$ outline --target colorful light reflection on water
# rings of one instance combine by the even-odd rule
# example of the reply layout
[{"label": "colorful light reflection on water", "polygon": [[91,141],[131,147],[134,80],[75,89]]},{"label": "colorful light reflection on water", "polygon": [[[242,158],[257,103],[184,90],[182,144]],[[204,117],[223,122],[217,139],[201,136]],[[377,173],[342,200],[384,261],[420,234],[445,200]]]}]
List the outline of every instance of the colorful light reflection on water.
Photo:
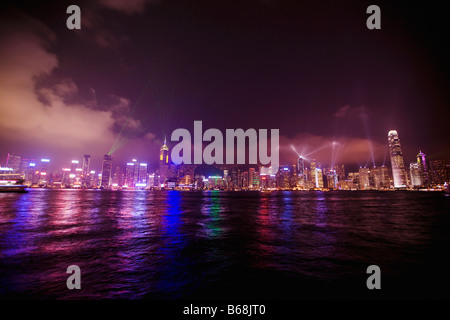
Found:
[{"label": "colorful light reflection on water", "polygon": [[[164,191],[158,192],[127,192],[76,190],[33,190],[26,194],[0,194],[0,296],[7,297],[74,299],[124,298],[128,299],[226,298],[298,298],[323,295],[359,297],[365,294],[366,266],[376,263],[382,267],[387,295],[394,296],[403,293],[417,297],[432,294],[442,297],[434,285],[447,286],[450,282],[439,278],[439,273],[449,267],[446,253],[450,247],[450,217],[448,213],[450,198],[438,193],[328,192],[299,192],[283,191],[270,193],[205,191],[201,192]],[[66,268],[73,264],[80,266],[82,273],[82,290],[66,289]],[[407,280],[414,276],[415,284]]]}]

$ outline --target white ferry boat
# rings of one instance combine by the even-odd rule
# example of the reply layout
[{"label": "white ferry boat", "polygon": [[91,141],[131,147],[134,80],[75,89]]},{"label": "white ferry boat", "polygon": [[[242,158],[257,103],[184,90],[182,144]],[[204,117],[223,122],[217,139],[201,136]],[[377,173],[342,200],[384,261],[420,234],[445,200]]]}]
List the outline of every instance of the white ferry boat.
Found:
[{"label": "white ferry boat", "polygon": [[18,174],[14,174],[9,173],[5,174],[0,174],[0,192],[27,192],[26,187],[23,183],[23,179],[22,175]]}]

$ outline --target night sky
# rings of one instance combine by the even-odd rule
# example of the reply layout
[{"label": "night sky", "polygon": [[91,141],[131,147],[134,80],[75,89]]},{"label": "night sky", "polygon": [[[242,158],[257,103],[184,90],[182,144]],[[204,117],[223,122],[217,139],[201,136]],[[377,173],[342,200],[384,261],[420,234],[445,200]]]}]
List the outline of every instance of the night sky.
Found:
[{"label": "night sky", "polygon": [[[106,0],[88,1],[3,2],[0,15],[0,162],[4,163],[8,152],[36,158],[51,157],[56,166],[64,166],[86,153],[92,155],[94,165],[99,165],[103,155],[112,152],[117,165],[133,158],[154,163],[165,135],[169,136],[175,128],[185,128],[193,132],[193,120],[203,120],[203,128],[280,129],[280,155],[282,163],[296,160],[291,145],[302,155],[323,147],[311,156],[326,166],[331,162],[352,165],[372,165],[371,148],[376,165],[389,162],[387,151],[387,132],[392,129],[398,130],[407,164],[413,161],[420,148],[431,159],[450,160],[450,150],[448,141],[450,84],[449,69],[448,23],[444,7],[427,3],[371,1],[185,1]],[[66,29],[66,7],[76,3],[81,9],[82,30]],[[366,9],[371,3],[381,7],[381,30],[368,30]]]}]

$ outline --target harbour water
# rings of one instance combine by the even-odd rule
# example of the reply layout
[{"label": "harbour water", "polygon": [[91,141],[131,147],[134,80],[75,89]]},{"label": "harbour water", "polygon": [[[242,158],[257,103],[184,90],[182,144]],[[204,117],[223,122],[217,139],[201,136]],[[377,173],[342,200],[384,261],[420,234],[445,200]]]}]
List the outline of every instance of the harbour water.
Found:
[{"label": "harbour water", "polygon": [[[438,192],[316,191],[235,192],[209,191],[184,192],[176,191],[120,191],[31,189],[27,194],[0,194],[0,298],[63,299],[357,299],[406,299],[449,298],[450,195]],[[66,288],[67,268],[72,264],[81,268],[81,290],[70,290]],[[366,285],[368,265],[378,265],[381,270],[381,290],[369,290]]]}]

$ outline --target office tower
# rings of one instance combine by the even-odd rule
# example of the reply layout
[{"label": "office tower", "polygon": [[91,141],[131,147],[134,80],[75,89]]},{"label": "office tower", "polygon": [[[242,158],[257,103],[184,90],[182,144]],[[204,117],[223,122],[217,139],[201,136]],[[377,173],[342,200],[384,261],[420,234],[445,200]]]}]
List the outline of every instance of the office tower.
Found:
[{"label": "office tower", "polygon": [[160,180],[159,181],[160,187],[164,187],[164,184],[167,179],[169,175],[169,149],[166,143],[166,138],[163,145],[160,149],[159,168],[159,176]]},{"label": "office tower", "polygon": [[133,184],[134,178],[134,162],[128,162],[125,169],[125,185],[128,187],[132,187],[135,185]]},{"label": "office tower", "polygon": [[112,160],[112,156],[110,155],[105,155],[103,161],[102,166],[101,183],[101,187],[106,188],[110,187],[111,183]]},{"label": "office tower", "polygon": [[41,185],[47,185],[48,179],[47,181],[49,170],[50,159],[42,158],[40,164],[40,169],[38,173],[38,184]]},{"label": "office tower", "polygon": [[316,188],[323,188],[323,174],[322,169],[318,168],[316,168],[315,171],[315,184]]},{"label": "office tower", "polygon": [[83,156],[82,171],[82,186],[87,186],[87,181],[90,170],[90,164],[91,156],[86,154]]},{"label": "office tower", "polygon": [[12,173],[19,173],[20,169],[21,161],[21,156],[8,153],[6,165],[6,167],[13,169]]},{"label": "office tower", "polygon": [[391,184],[391,180],[390,172],[389,168],[383,165],[384,166],[380,167],[381,175],[381,187],[386,188],[390,188]]},{"label": "office tower", "polygon": [[39,170],[42,172],[47,172],[49,171],[49,167],[50,159],[41,159],[40,166],[39,165]]},{"label": "office tower", "polygon": [[142,186],[145,184],[146,187],[147,181],[147,163],[140,163],[139,166],[139,174],[138,183]]},{"label": "office tower", "polygon": [[167,164],[168,164],[169,156],[169,149],[166,143],[166,139],[165,138],[163,146],[160,149],[160,162]]},{"label": "office tower", "polygon": [[298,174],[297,165],[294,164],[290,166],[290,186],[288,187],[292,188],[296,187],[298,182]]},{"label": "office tower", "polygon": [[156,180],[155,182],[156,178],[156,177],[154,173],[152,173],[148,175],[147,186],[151,188],[155,186]]},{"label": "office tower", "polygon": [[297,171],[299,176],[303,175],[303,174],[305,170],[305,168],[304,159],[300,156],[297,161]]},{"label": "office tower", "polygon": [[139,172],[140,168],[139,163],[136,159],[132,159],[133,164],[134,162],[134,167],[133,180],[132,185],[135,186],[138,182],[139,184]]},{"label": "office tower", "polygon": [[[255,168],[249,168],[249,181],[248,186],[251,190],[252,189],[254,188],[253,183],[254,185]],[[224,175],[224,180],[226,180],[225,177]]]},{"label": "office tower", "polygon": [[408,180],[401,147],[400,140],[398,134],[396,130],[391,130],[388,134],[388,140],[390,155],[394,184],[394,188],[406,188],[407,184],[407,180]]},{"label": "office tower", "polygon": [[371,179],[373,182],[373,187],[378,190],[379,189],[383,187],[382,167],[375,167],[370,170],[370,175]]},{"label": "office tower", "polygon": [[330,170],[326,173],[327,183],[327,187],[331,189],[333,189],[337,188],[338,184],[338,178],[337,174],[335,170]]},{"label": "office tower", "polygon": [[79,161],[77,160],[72,160],[71,163],[71,173],[76,174],[76,169],[79,168]]},{"label": "office tower", "polygon": [[242,188],[247,189],[249,186],[249,175],[248,171],[246,171],[242,173]]},{"label": "office tower", "polygon": [[370,189],[370,172],[369,168],[360,168],[359,171],[359,186],[360,190],[365,190]]},{"label": "office tower", "polygon": [[21,172],[21,160],[22,160],[21,156],[8,153],[6,165],[6,167],[11,168],[13,173],[17,174]]},{"label": "office tower", "polygon": [[421,172],[419,163],[415,162],[414,163],[410,163],[410,172],[411,186],[414,187],[418,187],[422,186],[423,182]]},{"label": "office tower", "polygon": [[316,163],[314,159],[310,161],[310,182],[312,187],[315,188],[316,186]]},{"label": "office tower", "polygon": [[288,189],[290,187],[290,183],[291,171],[290,167],[286,165],[284,165],[279,167],[279,171],[277,174],[277,184],[278,188],[284,189]]},{"label": "office tower", "polygon": [[352,181],[352,189],[360,189],[360,185],[359,172],[349,172],[348,175],[348,180]]},{"label": "office tower", "polygon": [[343,165],[336,165],[334,168],[335,171],[337,176],[338,181],[341,180],[345,180],[346,176],[345,173],[345,166]]},{"label": "office tower", "polygon": [[113,186],[117,186],[122,187],[123,185],[123,174],[122,169],[120,166],[116,166],[116,168],[114,174],[112,178],[112,184]]},{"label": "office tower", "polygon": [[419,154],[417,156],[417,162],[419,166],[419,168],[422,184],[423,186],[427,186],[431,183],[430,182],[429,172],[426,160],[426,154],[425,154],[420,151],[419,150]]},{"label": "office tower", "polygon": [[259,172],[255,171],[252,177],[252,188],[255,189],[259,189],[260,187],[260,179]]},{"label": "office tower", "polygon": [[24,163],[23,170],[25,182],[27,185],[32,185],[34,177],[36,170],[36,162],[33,160],[28,160],[26,166]]},{"label": "office tower", "polygon": [[430,161],[430,166],[431,180],[433,184],[438,185],[442,185],[445,183],[446,179],[446,164],[444,160],[432,160],[434,161]]},{"label": "office tower", "polygon": [[306,188],[307,182],[307,173],[305,167],[305,160],[300,156],[297,161],[297,175],[298,173],[297,185],[302,188]]},{"label": "office tower", "polygon": [[74,174],[71,174],[71,169],[69,168],[63,168],[61,173],[62,177],[61,180],[63,188],[64,187],[68,188],[72,186],[72,184],[71,180],[73,180],[74,176]]}]

